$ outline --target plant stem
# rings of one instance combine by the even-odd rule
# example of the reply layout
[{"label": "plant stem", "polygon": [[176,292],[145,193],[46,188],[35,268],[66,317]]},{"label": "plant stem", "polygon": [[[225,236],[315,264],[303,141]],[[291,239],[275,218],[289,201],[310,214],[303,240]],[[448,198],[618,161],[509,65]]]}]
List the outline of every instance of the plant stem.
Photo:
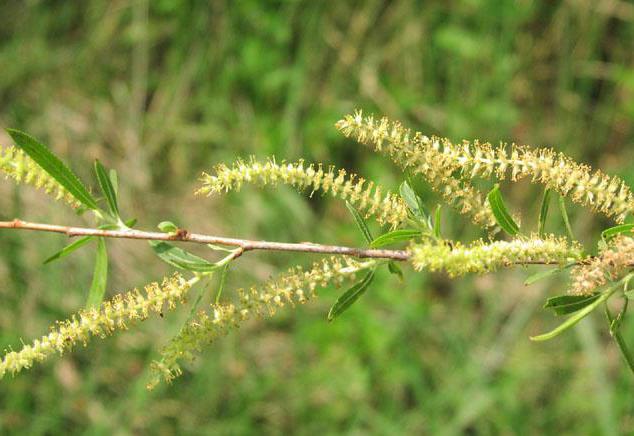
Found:
[{"label": "plant stem", "polygon": [[409,260],[410,252],[403,250],[368,249],[351,247],[319,244],[309,242],[293,243],[249,240],[191,233],[183,229],[173,233],[151,232],[133,229],[117,230],[108,230],[28,222],[18,219],[11,221],[0,221],[0,229],[30,230],[65,234],[70,237],[81,236],[98,236],[112,238],[120,238],[144,240],[171,241],[186,242],[204,244],[216,244],[228,246],[240,247],[242,251],[261,250],[300,252],[325,254],[346,255],[361,258],[368,258],[389,259],[402,261]]},{"label": "plant stem", "polygon": [[[109,230],[29,222],[18,219],[10,221],[0,221],[0,229],[30,230],[65,234],[70,237],[83,236],[95,236],[111,238],[184,242],[204,244],[214,244],[238,247],[242,249],[235,252],[232,260],[238,257],[244,252],[254,250],[297,252],[324,254],[345,255],[360,258],[387,259],[398,261],[408,261],[412,255],[408,250],[372,249],[320,244],[309,242],[293,243],[266,241],[260,241],[191,233],[184,229],[179,229],[174,233],[153,232],[134,229],[127,229]],[[517,263],[523,265],[547,265],[556,264],[555,262],[536,259],[536,260]]]}]

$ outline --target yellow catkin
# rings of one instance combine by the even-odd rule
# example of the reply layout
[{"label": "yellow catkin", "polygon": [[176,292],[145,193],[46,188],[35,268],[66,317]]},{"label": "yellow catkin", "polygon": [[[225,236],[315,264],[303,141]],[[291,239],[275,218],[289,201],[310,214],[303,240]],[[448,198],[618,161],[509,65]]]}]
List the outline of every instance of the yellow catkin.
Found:
[{"label": "yellow catkin", "polygon": [[406,129],[398,122],[390,122],[386,117],[376,121],[373,117],[363,117],[362,112],[358,111],[351,115],[346,116],[335,125],[346,137],[353,137],[360,143],[373,146],[376,151],[389,155],[394,162],[405,169],[409,169],[415,173],[422,175],[430,184],[433,190],[441,194],[445,201],[470,218],[474,223],[487,228],[495,228],[497,223],[493,214],[483,195],[467,180],[454,177],[456,169],[455,164],[437,149],[433,147],[432,141],[420,133]]},{"label": "yellow catkin", "polygon": [[574,202],[586,206],[611,218],[620,223],[634,210],[634,197],[630,188],[620,178],[607,175],[598,170],[594,172],[590,166],[577,163],[567,156],[547,148],[534,148],[523,146],[501,144],[497,147],[477,141],[454,144],[446,138],[433,137],[429,138],[418,133],[412,135],[409,130],[405,130],[396,122],[391,122],[385,118],[376,121],[371,117],[363,117],[360,111],[341,120],[338,126],[343,133],[349,136],[354,135],[362,142],[373,142],[379,150],[384,149],[397,161],[405,166],[413,166],[423,173],[426,165],[442,166],[449,173],[457,171],[465,178],[484,177],[495,177],[502,180],[508,177],[514,181],[524,178],[530,178],[532,182],[541,184],[565,196],[569,196]]},{"label": "yellow catkin", "polygon": [[0,148],[0,172],[3,172],[7,178],[11,178],[18,183],[25,183],[43,191],[58,200],[62,200],[73,207],[77,207],[81,204],[58,182],[22,151],[14,147]]},{"label": "yellow catkin", "polygon": [[207,195],[235,190],[239,190],[243,184],[251,184],[261,186],[268,185],[285,184],[293,186],[299,189],[308,189],[329,193],[334,197],[348,201],[367,217],[373,216],[381,224],[389,224],[393,229],[407,219],[407,209],[406,205],[400,196],[391,193],[379,185],[352,174],[347,174],[345,170],[336,170],[332,167],[325,168],[321,165],[307,164],[302,161],[291,163],[284,162],[279,164],[272,159],[262,163],[252,159],[250,162],[238,161],[230,167],[223,164],[217,166],[213,174],[203,174],[202,181],[202,186],[196,193]]},{"label": "yellow catkin", "polygon": [[360,262],[350,258],[339,258],[333,257],[315,263],[308,271],[296,266],[285,273],[259,286],[253,286],[247,290],[239,289],[239,300],[236,304],[228,303],[212,304],[210,311],[202,311],[192,320],[187,323],[181,331],[162,351],[162,359],[152,363],[153,378],[148,385],[149,389],[153,388],[163,379],[169,382],[181,374],[179,360],[192,360],[204,345],[211,343],[231,330],[237,328],[248,319],[255,317],[269,317],[274,315],[279,308],[289,305],[303,304],[316,296],[315,290],[333,283],[339,285],[343,280],[351,278],[360,270],[374,266],[375,261]]},{"label": "yellow catkin", "polygon": [[92,336],[104,337],[120,329],[126,329],[129,324],[147,318],[150,312],[161,313],[165,309],[173,309],[177,302],[181,302],[192,284],[177,274],[172,277],[164,279],[161,284],[155,282],[144,287],[144,294],[136,289],[123,295],[116,295],[112,300],[104,302],[97,308],[88,310],[83,310],[64,321],[58,322],[51,329],[50,333],[23,346],[20,351],[7,351],[0,363],[0,379],[7,374],[15,374],[25,368],[29,368],[36,362],[42,361],[56,352],[61,354],[79,343],[86,345]]},{"label": "yellow catkin", "polygon": [[499,241],[488,243],[478,241],[467,246],[455,242],[450,245],[446,243],[414,244],[409,247],[412,254],[411,262],[416,270],[445,271],[452,277],[464,275],[470,273],[485,273],[493,271],[501,267],[517,264],[525,264],[535,261],[561,264],[582,259],[582,250],[578,244],[569,245],[565,239],[552,236],[542,239],[535,236],[529,238],[523,238],[510,241]]},{"label": "yellow catkin", "polygon": [[571,272],[572,283],[569,292],[574,295],[586,295],[595,292],[609,281],[616,280],[634,265],[634,237],[620,236],[611,241],[610,246],[600,251],[599,255],[586,264],[575,267]]}]

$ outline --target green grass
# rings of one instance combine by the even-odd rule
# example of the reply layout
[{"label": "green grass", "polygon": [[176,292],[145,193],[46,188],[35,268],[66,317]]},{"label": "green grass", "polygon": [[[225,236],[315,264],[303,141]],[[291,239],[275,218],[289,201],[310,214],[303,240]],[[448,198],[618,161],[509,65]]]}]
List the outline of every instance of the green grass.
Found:
[{"label": "green grass", "polygon": [[[386,161],[340,136],[332,126],[342,115],[357,107],[398,118],[419,130],[457,139],[476,138],[551,146],[634,182],[634,18],[626,1],[610,12],[589,2],[500,2],[491,0],[421,4],[410,2],[240,2],[136,1],[6,2],[0,7],[0,71],[0,127],[19,128],[45,141],[86,179],[95,157],[120,174],[122,213],[139,218],[144,229],[167,219],[194,231],[277,240],[364,243],[344,205],[319,197],[310,200],[294,192],[247,189],[222,199],[198,200],[192,196],[199,173],[217,163],[251,155],[314,160],[347,168],[397,189],[401,175]],[[363,298],[331,324],[325,322],[328,309],[342,290],[326,290],[319,302],[246,327],[213,345],[176,384],[145,392],[147,364],[184,320],[188,308],[43,364],[0,383],[0,431],[4,434],[110,433],[189,434],[299,433],[454,434],[526,433],[623,434],[634,432],[631,377],[599,316],[582,322],[579,329],[548,343],[533,344],[527,337],[556,325],[554,317],[539,308],[546,297],[561,293],[565,286],[556,280],[523,287],[526,270],[450,282],[445,276],[418,274],[406,268],[405,283],[382,271]],[[89,289],[93,254],[77,254],[45,267],[40,263],[66,242],[58,236],[1,232],[0,241],[0,347],[14,346],[45,333],[48,325],[83,306]],[[110,292],[142,285],[169,271],[143,243],[110,241]],[[9,181],[0,184],[0,216],[61,223],[82,223],[82,219],[26,187],[16,190]],[[264,279],[297,260],[297,256],[252,254],[233,266],[225,290]],[[535,186],[502,186],[511,210],[524,210],[524,227],[536,223],[541,193]],[[576,232],[588,242],[610,223],[573,207],[570,215]],[[443,232],[465,241],[481,235],[466,220],[444,210]],[[563,225],[553,206],[546,230],[564,233]],[[625,321],[624,337],[634,342],[634,323]],[[439,199],[429,194],[426,198],[430,210]],[[10,144],[9,136],[1,132],[0,143]]]}]

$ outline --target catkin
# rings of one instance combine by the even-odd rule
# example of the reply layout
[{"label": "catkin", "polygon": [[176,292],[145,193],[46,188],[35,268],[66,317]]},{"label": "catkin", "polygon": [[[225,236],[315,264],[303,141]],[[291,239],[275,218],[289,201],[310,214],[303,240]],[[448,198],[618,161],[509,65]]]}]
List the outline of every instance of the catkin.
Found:
[{"label": "catkin", "polygon": [[64,187],[21,150],[14,147],[7,148],[0,148],[0,172],[3,172],[7,178],[11,178],[18,183],[25,183],[43,191],[58,200],[63,200],[76,209],[80,204]]},{"label": "catkin", "polygon": [[169,382],[182,373],[178,362],[182,360],[192,360],[197,352],[205,345],[213,342],[218,338],[237,328],[248,319],[255,317],[269,317],[274,315],[279,308],[289,305],[303,304],[316,296],[316,288],[327,286],[332,283],[339,285],[346,279],[353,278],[358,271],[373,266],[375,261],[360,262],[350,258],[333,257],[314,263],[308,271],[300,267],[291,268],[288,272],[257,286],[253,286],[246,290],[242,289],[238,290],[239,300],[236,304],[230,303],[213,304],[209,311],[202,311],[192,320],[187,323],[181,331],[162,351],[162,359],[152,363],[153,378],[148,385],[149,390],[154,387],[163,379]]},{"label": "catkin", "polygon": [[543,239],[534,236],[530,238],[521,238],[510,241],[498,241],[490,243],[478,241],[466,246],[459,243],[448,244],[444,242],[420,244],[411,244],[410,249],[412,254],[411,261],[416,270],[445,271],[452,277],[460,276],[470,273],[485,273],[493,271],[501,267],[505,267],[516,264],[527,264],[534,261],[549,263],[563,264],[581,259],[583,254],[581,248],[577,243],[569,245],[565,239],[552,236]]},{"label": "catkin", "polygon": [[342,169],[337,171],[332,167],[325,168],[321,165],[307,164],[303,161],[279,164],[272,160],[260,162],[253,159],[248,162],[238,161],[230,167],[223,164],[217,166],[213,174],[204,173],[202,177],[202,186],[196,193],[206,195],[234,190],[240,190],[243,184],[251,184],[261,186],[268,185],[285,184],[293,186],[299,189],[307,189],[329,193],[334,197],[348,201],[367,217],[373,216],[381,224],[389,224],[393,229],[407,219],[407,207],[401,197],[390,192],[379,185],[352,174],[348,174]]},{"label": "catkin", "polygon": [[[464,141],[460,144],[454,144],[446,138],[428,137],[418,132],[414,133],[402,127],[400,123],[383,118],[377,121],[372,117],[362,117],[362,112],[358,111],[338,122],[337,127],[347,136],[355,136],[359,142],[374,145],[378,151],[384,151],[402,166],[408,167],[428,178],[433,186],[440,191],[444,183],[451,183],[451,174],[459,173],[462,178],[493,177],[502,180],[509,176],[512,181],[529,177],[533,183],[540,183],[564,196],[569,196],[574,202],[586,206],[611,218],[620,223],[634,210],[634,197],[629,186],[619,178],[607,175],[586,165],[577,163],[567,156],[547,148],[535,149],[527,146],[505,145],[494,147],[486,143]],[[440,172],[440,177],[434,177],[436,172]],[[471,201],[477,204],[477,198]]]},{"label": "catkin", "polygon": [[82,311],[68,319],[57,323],[51,329],[50,333],[38,339],[34,340],[32,344],[26,344],[18,351],[7,351],[0,362],[0,379],[8,373],[15,374],[25,368],[29,368],[36,362],[42,361],[56,352],[62,354],[78,343],[87,344],[91,337],[98,336],[102,338],[118,330],[127,329],[128,324],[147,318],[150,312],[162,313],[163,309],[173,309],[177,302],[181,302],[192,284],[177,274],[172,277],[164,279],[161,284],[155,282],[144,287],[144,294],[136,289],[123,295],[116,295],[112,300],[104,302],[97,308]]}]

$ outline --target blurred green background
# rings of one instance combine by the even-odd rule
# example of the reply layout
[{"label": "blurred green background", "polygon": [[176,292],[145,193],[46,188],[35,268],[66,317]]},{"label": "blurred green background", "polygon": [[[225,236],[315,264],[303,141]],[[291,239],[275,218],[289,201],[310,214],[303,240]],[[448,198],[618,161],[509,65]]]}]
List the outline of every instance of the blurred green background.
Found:
[{"label": "blurred green background", "polygon": [[[269,190],[244,189],[241,194],[205,200],[193,197],[200,173],[218,163],[252,155],[333,163],[397,189],[403,175],[388,161],[341,137],[332,125],[355,108],[390,116],[426,133],[554,147],[634,182],[634,4],[620,0],[520,1],[475,0],[443,2],[197,1],[90,0],[82,2],[38,1],[0,2],[0,126],[20,128],[42,139],[88,181],[94,158],[119,171],[122,209],[147,230],[166,219],[192,230],[230,236],[359,245],[364,242],[342,204],[323,197],[309,199],[289,189]],[[339,290],[323,290],[318,301],[267,321],[253,322],[210,347],[175,384],[146,392],[148,363],[187,317],[188,307],[45,363],[0,383],[0,434],[245,434],[249,433],[350,434],[624,434],[634,432],[634,381],[609,338],[602,313],[583,321],[575,330],[548,343],[532,344],[527,337],[556,325],[557,319],[539,308],[547,296],[564,292],[565,282],[556,279],[525,288],[526,270],[449,281],[444,275],[417,274],[406,267],[404,283],[382,271],[371,290],[346,314],[330,325],[324,318]],[[17,346],[45,333],[49,325],[83,306],[91,278],[93,254],[88,248],[58,263],[42,266],[42,261],[66,242],[57,235],[5,232],[0,234],[0,347]],[[110,241],[110,293],[142,285],[171,271],[142,242]],[[73,224],[91,224],[31,188],[0,182],[0,217]],[[312,257],[250,253],[232,267],[227,289],[263,280],[297,261],[308,264]],[[511,206],[522,213],[525,228],[533,227],[541,193],[539,187],[523,183],[503,189]],[[574,228],[591,250],[596,234],[611,223],[571,207]],[[482,235],[464,219],[446,210],[442,227],[446,236],[466,241]],[[548,224],[549,231],[563,231],[556,210]],[[628,322],[623,333],[634,345],[634,323]],[[432,208],[438,199],[430,194],[425,199]],[[11,144],[2,130],[0,144]]]}]

